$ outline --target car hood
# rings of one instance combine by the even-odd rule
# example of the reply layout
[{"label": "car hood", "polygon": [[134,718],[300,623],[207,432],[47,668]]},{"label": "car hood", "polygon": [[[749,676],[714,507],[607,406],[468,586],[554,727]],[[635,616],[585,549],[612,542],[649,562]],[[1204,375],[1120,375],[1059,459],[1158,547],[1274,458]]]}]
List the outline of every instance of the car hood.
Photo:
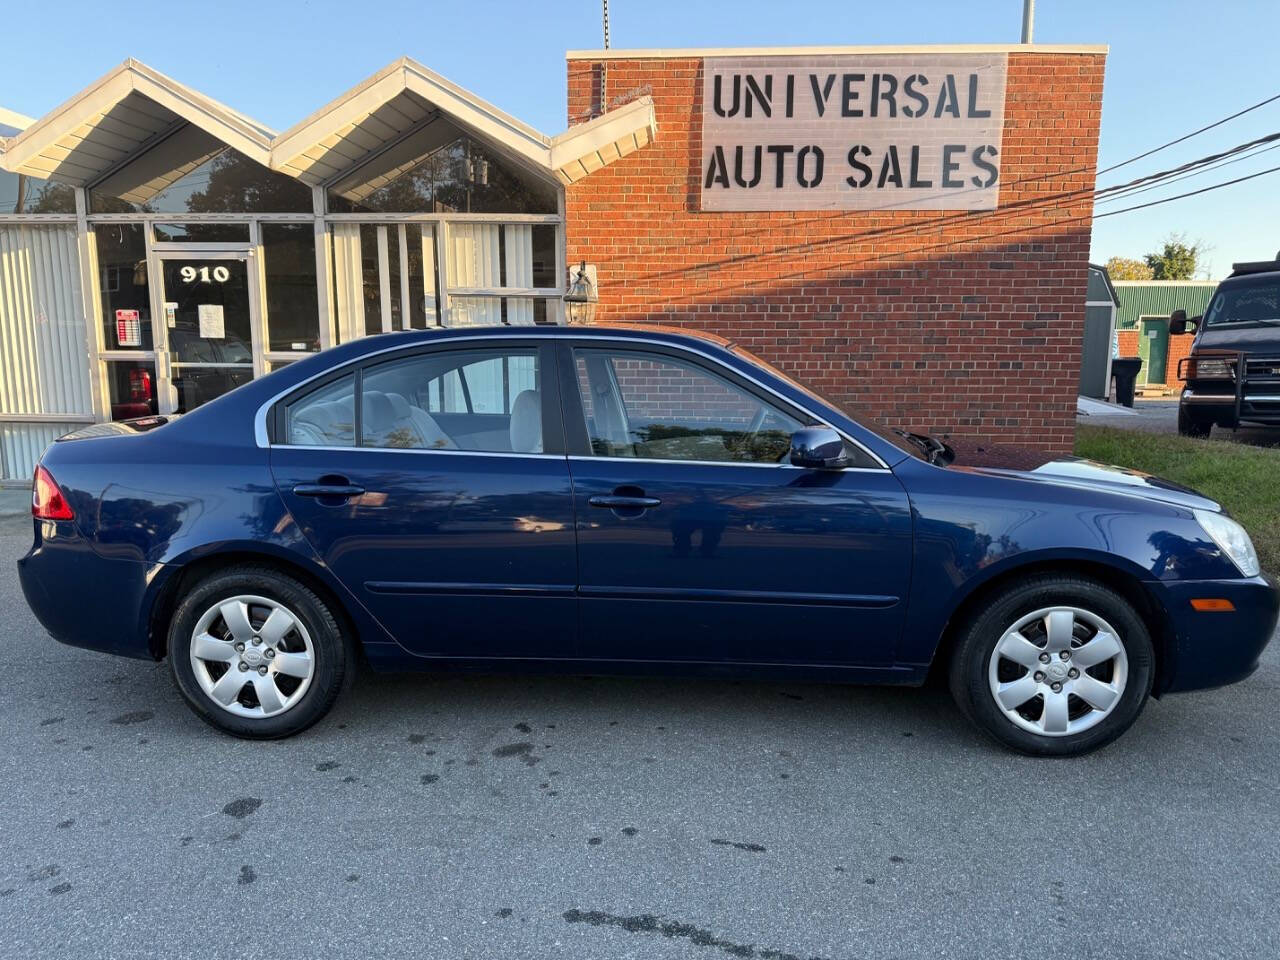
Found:
[{"label": "car hood", "polygon": [[1015,477],[1032,481],[1079,489],[1091,489],[1136,496],[1192,509],[1220,511],[1220,504],[1188,488],[1143,472],[1075,457],[1066,457],[1049,461],[1031,470],[1015,470],[978,467],[961,468],[977,473]]},{"label": "car hood", "polygon": [[1258,324],[1254,325],[1234,324],[1226,326],[1206,328],[1200,335],[1196,347],[1198,351],[1229,350],[1243,351],[1249,354],[1259,356],[1280,356],[1280,324]]}]

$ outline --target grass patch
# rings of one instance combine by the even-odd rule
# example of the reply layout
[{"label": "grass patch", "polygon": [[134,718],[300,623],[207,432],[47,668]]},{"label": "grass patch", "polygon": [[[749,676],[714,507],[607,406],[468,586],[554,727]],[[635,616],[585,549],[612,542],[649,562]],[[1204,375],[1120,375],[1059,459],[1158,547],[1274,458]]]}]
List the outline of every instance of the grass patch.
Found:
[{"label": "grass patch", "polygon": [[1078,456],[1139,470],[1187,486],[1217,501],[1248,530],[1257,550],[1263,570],[1271,574],[1280,574],[1280,449],[1259,448],[1225,441],[1191,439],[1177,435],[1148,433],[1095,426],[1078,426],[1074,451]]}]

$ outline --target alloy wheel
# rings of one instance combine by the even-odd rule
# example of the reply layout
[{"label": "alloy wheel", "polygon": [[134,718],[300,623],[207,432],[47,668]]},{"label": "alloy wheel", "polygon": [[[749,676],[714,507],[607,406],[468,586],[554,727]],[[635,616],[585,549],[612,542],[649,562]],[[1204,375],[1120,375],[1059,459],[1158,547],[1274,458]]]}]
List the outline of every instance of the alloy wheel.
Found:
[{"label": "alloy wheel", "polygon": [[220,600],[202,614],[193,631],[190,646],[190,664],[201,689],[216,706],[237,716],[260,719],[280,715],[301,701],[315,674],[315,651],[309,634],[301,619],[280,602],[262,596],[240,595]]},{"label": "alloy wheel", "polygon": [[1077,607],[1055,606],[1035,611],[1020,618],[1004,632],[991,653],[988,670],[990,692],[1000,710],[1014,724],[1037,735],[1052,737],[1076,735],[1102,722],[1122,699],[1128,677],[1128,658],[1117,631],[1096,613]]}]

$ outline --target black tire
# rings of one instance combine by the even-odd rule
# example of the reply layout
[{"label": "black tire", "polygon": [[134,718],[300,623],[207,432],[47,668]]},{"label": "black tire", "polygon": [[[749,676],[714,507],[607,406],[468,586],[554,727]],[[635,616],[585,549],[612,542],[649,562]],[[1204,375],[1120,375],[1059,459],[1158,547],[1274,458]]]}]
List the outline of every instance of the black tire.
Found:
[{"label": "black tire", "polygon": [[1177,424],[1179,435],[1198,438],[1209,438],[1214,421],[1193,417],[1184,405],[1179,404]]},{"label": "black tire", "polygon": [[[351,639],[346,636],[335,613],[312,589],[270,566],[249,564],[222,569],[192,584],[183,595],[171,621],[168,636],[168,657],[175,683],[186,702],[201,719],[220,730],[240,738],[264,740],[288,737],[309,728],[326,714],[354,676],[355,659]],[[277,715],[257,717],[238,716],[217,705],[197,680],[190,656],[194,630],[203,614],[221,600],[244,595],[262,597],[283,604],[305,628],[310,639],[314,664],[308,684],[295,703]]]},{"label": "black tire", "polygon": [[[1074,756],[1098,749],[1119,737],[1136,720],[1150,695],[1154,674],[1154,652],[1148,629],[1131,604],[1116,592],[1096,581],[1070,575],[1040,574],[1019,581],[990,599],[963,625],[950,665],[950,690],[962,713],[984,732],[1011,749],[1035,756]],[[1109,713],[1093,726],[1078,733],[1056,736],[1033,733],[1016,724],[997,703],[989,679],[989,666],[997,643],[1011,626],[1027,615],[1055,606],[1076,607],[1097,615],[1114,629],[1126,655],[1128,676],[1123,691]]]}]

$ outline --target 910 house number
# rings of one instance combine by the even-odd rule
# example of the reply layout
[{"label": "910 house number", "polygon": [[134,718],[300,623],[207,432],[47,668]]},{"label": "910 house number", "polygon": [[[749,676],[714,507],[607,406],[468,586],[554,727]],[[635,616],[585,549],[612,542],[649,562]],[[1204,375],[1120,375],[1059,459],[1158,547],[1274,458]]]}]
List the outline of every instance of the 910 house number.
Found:
[{"label": "910 house number", "polygon": [[207,266],[197,268],[190,266],[183,266],[180,270],[181,279],[185,283],[192,283],[198,280],[207,283],[211,281],[221,283],[228,282],[230,275],[228,268],[224,266],[218,266],[211,268]]}]

